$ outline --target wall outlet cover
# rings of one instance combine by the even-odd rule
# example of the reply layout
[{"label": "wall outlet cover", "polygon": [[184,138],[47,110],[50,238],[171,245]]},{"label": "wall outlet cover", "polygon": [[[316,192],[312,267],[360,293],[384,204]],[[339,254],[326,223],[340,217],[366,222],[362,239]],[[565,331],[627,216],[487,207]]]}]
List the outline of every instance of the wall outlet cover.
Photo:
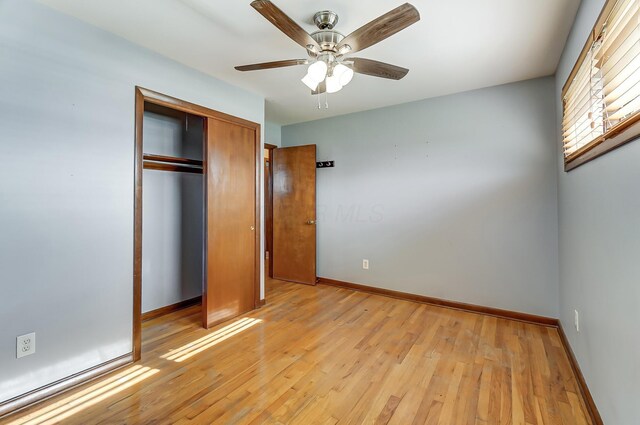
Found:
[{"label": "wall outlet cover", "polygon": [[369,260],[365,259],[363,259],[362,264],[362,268],[366,270],[370,269],[369,268]]},{"label": "wall outlet cover", "polygon": [[36,349],[36,337],[35,333],[31,333],[23,335],[16,337],[16,357],[19,358],[29,355],[34,354]]}]

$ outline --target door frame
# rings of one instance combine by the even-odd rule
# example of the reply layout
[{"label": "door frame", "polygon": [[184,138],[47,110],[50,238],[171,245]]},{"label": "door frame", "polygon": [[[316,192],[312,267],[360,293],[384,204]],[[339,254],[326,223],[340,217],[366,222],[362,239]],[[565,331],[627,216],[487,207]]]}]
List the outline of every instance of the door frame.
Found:
[{"label": "door frame", "polygon": [[[272,144],[264,143],[264,149],[269,150],[269,167],[268,169],[269,173],[264,175],[265,183],[265,187],[268,187],[269,193],[269,199],[267,199],[267,194],[265,191],[265,251],[268,246],[272,247],[269,255],[268,276],[273,278],[273,202],[273,173],[272,169],[273,159],[273,151],[279,147]],[[271,213],[267,216],[267,209]],[[260,254],[264,256],[264,252]]]},{"label": "door frame", "polygon": [[[143,130],[144,108],[145,102],[165,107],[205,118],[204,141],[206,148],[206,118],[211,118],[246,127],[254,131],[255,137],[254,145],[255,157],[255,232],[254,297],[254,308],[261,306],[260,293],[260,266],[261,262],[260,241],[261,236],[260,227],[261,218],[260,213],[260,198],[262,193],[261,180],[263,165],[262,161],[261,132],[260,124],[220,112],[147,89],[135,86],[135,133],[134,144],[135,148],[134,179],[134,252],[133,275],[133,312],[132,353],[134,362],[140,360],[142,343],[142,255],[143,159]],[[206,155],[203,159],[203,175],[206,180]],[[203,288],[203,306],[206,295],[206,284]]]}]

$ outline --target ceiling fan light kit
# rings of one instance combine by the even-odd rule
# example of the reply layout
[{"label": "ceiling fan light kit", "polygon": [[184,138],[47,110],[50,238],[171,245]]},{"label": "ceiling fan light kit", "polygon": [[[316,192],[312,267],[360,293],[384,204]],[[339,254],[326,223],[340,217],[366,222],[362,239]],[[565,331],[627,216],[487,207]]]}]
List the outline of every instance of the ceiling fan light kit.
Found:
[{"label": "ceiling fan light kit", "polygon": [[332,11],[326,10],[315,13],[313,20],[319,30],[311,34],[308,33],[269,0],[255,0],[250,5],[285,34],[302,47],[306,49],[309,59],[296,59],[240,66],[234,68],[240,71],[249,71],[307,64],[311,63],[306,74],[301,80],[314,94],[334,93],[340,90],[352,80],[354,73],[358,73],[387,79],[400,80],[408,73],[408,69],[374,60],[344,56],[367,48],[408,27],[420,19],[417,9],[408,3],[402,5],[368,23],[346,36],[333,29],[338,21],[338,15]]},{"label": "ceiling fan light kit", "polygon": [[319,56],[316,61],[309,66],[307,74],[300,80],[315,93],[319,85],[324,81],[326,84],[326,93],[334,93],[340,90],[350,82],[355,72],[348,66],[338,61],[333,54],[327,53]]}]

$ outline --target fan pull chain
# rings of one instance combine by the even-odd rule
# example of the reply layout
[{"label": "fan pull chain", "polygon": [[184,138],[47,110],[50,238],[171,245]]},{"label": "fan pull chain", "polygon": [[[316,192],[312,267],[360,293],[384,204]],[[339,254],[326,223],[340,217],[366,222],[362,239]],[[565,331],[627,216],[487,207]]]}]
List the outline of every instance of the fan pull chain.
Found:
[{"label": "fan pull chain", "polygon": [[[317,99],[317,107],[318,109],[322,109],[321,99],[322,93],[315,95]],[[324,109],[329,109],[328,96],[328,95],[325,91],[324,95],[325,99],[324,100]]]}]

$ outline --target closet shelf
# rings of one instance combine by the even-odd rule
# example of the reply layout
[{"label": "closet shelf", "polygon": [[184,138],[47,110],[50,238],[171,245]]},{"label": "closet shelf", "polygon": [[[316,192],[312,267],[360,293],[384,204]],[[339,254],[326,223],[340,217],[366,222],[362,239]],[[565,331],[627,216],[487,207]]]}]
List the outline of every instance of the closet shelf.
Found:
[{"label": "closet shelf", "polygon": [[203,161],[199,160],[177,157],[167,156],[151,154],[146,154],[146,152],[143,156],[143,160],[148,161],[160,162],[178,164],[184,164],[189,165],[198,166],[202,167]]},{"label": "closet shelf", "polygon": [[203,161],[199,160],[161,155],[149,154],[143,154],[143,168],[148,169],[179,172],[184,172],[202,174],[203,172]]}]

